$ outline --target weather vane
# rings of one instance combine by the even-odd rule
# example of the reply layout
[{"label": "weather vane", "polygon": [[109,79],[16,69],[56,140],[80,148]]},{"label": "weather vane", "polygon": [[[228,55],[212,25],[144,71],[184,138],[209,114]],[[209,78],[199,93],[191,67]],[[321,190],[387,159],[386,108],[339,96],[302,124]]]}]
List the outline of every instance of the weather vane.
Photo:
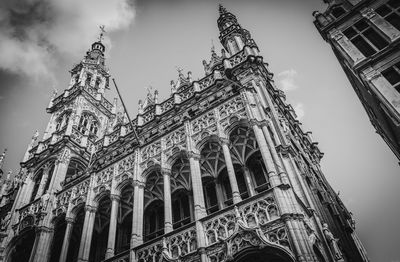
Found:
[{"label": "weather vane", "polygon": [[101,25],[99,26],[100,30],[100,34],[98,38],[99,42],[101,42],[104,38],[104,34],[106,33],[105,29],[105,25]]}]

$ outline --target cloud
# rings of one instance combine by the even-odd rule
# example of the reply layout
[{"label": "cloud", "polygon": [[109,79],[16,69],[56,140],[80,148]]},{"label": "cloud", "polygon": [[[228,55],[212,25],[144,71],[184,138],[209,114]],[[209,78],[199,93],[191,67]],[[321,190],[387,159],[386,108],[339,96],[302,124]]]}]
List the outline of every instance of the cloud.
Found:
[{"label": "cloud", "polygon": [[0,3],[0,69],[19,74],[23,74],[34,78],[45,77],[50,78],[54,77],[52,69],[57,63],[57,57],[70,55],[74,56],[78,53],[83,54],[95,39],[99,32],[98,25],[105,25],[108,32],[126,29],[133,21],[135,14],[135,9],[132,0],[56,0],[5,0]]},{"label": "cloud", "polygon": [[296,85],[295,80],[298,75],[297,71],[293,69],[289,69],[279,73],[278,76],[279,85],[281,90],[286,91],[291,91],[299,88],[297,84]]},{"label": "cloud", "polygon": [[298,104],[295,104],[294,109],[297,116],[297,119],[300,120],[305,116],[305,113],[304,104],[300,103],[296,103]]}]

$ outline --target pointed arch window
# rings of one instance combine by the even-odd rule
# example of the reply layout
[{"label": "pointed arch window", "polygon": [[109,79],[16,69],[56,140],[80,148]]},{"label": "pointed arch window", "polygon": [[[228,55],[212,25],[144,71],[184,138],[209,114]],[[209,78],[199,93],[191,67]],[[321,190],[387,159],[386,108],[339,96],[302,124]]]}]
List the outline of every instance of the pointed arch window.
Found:
[{"label": "pointed arch window", "polygon": [[218,198],[216,190],[216,184],[214,180],[214,178],[208,177],[202,179],[203,189],[207,213],[210,214],[215,212],[219,210],[218,202]]},{"label": "pointed arch window", "polygon": [[89,85],[91,84],[92,76],[92,74],[88,73],[86,79],[85,83]]},{"label": "pointed arch window", "polygon": [[60,130],[67,125],[68,125],[69,119],[70,121],[71,111],[68,111],[64,113],[59,117],[57,118],[56,123],[56,131],[58,131]]},{"label": "pointed arch window", "polygon": [[75,159],[72,159],[69,164],[65,178],[66,183],[67,183],[78,176],[79,174],[83,173],[85,169],[85,165]]},{"label": "pointed arch window", "polygon": [[147,241],[157,237],[163,234],[164,232],[164,206],[162,201],[160,200],[155,200],[147,207],[144,213],[144,237],[145,241]]},{"label": "pointed arch window", "polygon": [[189,192],[182,190],[179,191],[172,194],[172,206],[173,224],[173,228],[176,229],[191,222],[191,218]]},{"label": "pointed arch window", "polygon": [[99,122],[96,118],[96,117],[89,113],[83,113],[80,119],[78,127],[78,130],[82,133],[86,135],[89,135],[89,137],[94,137],[96,139],[99,126]]}]

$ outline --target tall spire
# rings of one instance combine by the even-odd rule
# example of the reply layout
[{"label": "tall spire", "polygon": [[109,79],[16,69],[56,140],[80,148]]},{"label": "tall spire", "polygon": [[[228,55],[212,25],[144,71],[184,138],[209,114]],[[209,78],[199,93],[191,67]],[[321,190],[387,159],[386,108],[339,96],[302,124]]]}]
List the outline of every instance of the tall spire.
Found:
[{"label": "tall spire", "polygon": [[219,40],[220,38],[221,43],[224,47],[229,53],[231,55],[233,55],[240,51],[246,46],[253,47],[257,47],[248,30],[244,29],[238,22],[236,16],[230,12],[225,8],[221,5],[219,5],[219,17],[217,23],[220,33]]}]

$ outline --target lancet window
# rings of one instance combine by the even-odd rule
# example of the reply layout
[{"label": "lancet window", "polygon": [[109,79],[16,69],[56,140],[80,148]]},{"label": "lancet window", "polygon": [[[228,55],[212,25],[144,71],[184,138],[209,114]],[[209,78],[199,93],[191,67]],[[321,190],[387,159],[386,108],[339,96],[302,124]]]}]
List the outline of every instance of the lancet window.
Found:
[{"label": "lancet window", "polygon": [[81,174],[85,171],[85,165],[76,159],[71,159],[70,163],[69,163],[66,175],[65,180],[67,183]]},{"label": "lancet window", "polygon": [[146,181],[144,196],[144,240],[147,241],[163,234],[164,232],[164,204],[163,179],[160,170],[154,170],[147,176]]},{"label": "lancet window", "polygon": [[99,122],[95,116],[89,113],[86,112],[82,114],[82,115],[79,122],[78,129],[80,132],[86,135],[89,135],[89,137],[96,138],[99,127]]},{"label": "lancet window", "polygon": [[67,111],[57,118],[56,123],[56,131],[57,131],[61,130],[64,126],[68,125],[69,119],[70,121],[71,111]]}]

